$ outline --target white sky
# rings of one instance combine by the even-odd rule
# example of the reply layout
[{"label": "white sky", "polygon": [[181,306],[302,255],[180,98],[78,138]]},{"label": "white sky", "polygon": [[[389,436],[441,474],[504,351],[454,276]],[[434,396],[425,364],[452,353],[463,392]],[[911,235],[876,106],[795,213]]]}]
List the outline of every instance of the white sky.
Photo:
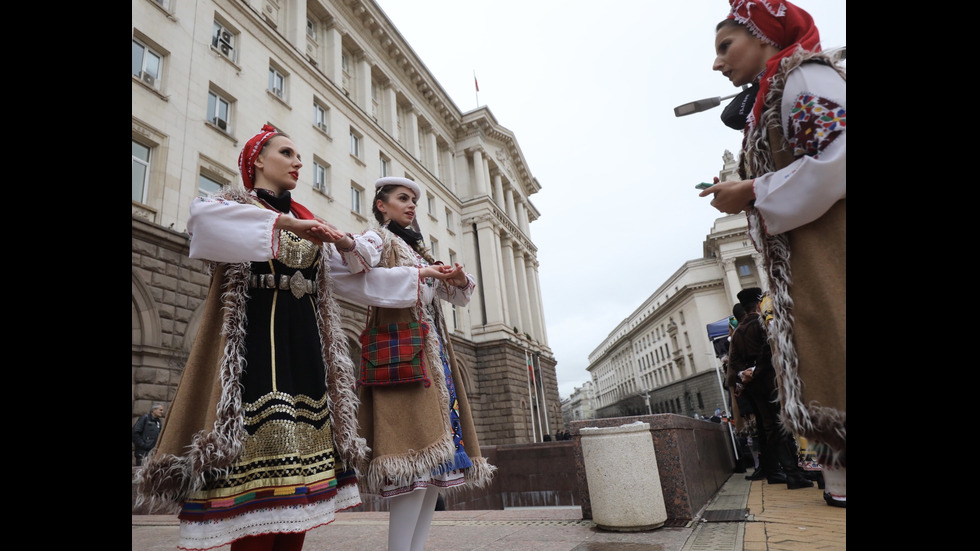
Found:
[{"label": "white sky", "polygon": [[[719,174],[725,149],[738,156],[742,133],[725,127],[719,119],[723,107],[678,118],[672,108],[690,101],[731,94],[740,90],[712,69],[715,24],[728,15],[728,1],[580,0],[376,0],[458,108],[464,112],[486,105],[501,125],[512,131],[541,190],[529,198],[541,215],[530,227],[532,240],[538,247],[539,272],[549,344],[556,358],[559,393],[563,399],[589,379],[588,356],[614,328],[687,261],[702,257],[702,244],[720,214],[693,187]],[[824,50],[846,46],[846,0],[798,0],[796,4],[810,12],[819,28]]]}]

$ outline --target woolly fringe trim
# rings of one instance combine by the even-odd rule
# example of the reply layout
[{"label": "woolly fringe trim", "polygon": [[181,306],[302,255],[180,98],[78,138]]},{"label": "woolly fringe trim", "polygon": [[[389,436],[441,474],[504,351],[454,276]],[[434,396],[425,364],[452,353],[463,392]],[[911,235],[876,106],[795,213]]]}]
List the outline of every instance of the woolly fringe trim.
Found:
[{"label": "woolly fringe trim", "polygon": [[[137,506],[145,506],[151,511],[159,510],[178,511],[189,495],[203,488],[206,473],[225,477],[231,464],[240,457],[245,433],[240,381],[244,363],[248,277],[251,271],[251,263],[227,264],[225,285],[222,294],[222,309],[225,313],[221,331],[227,339],[219,372],[222,389],[213,430],[209,432],[202,430],[195,435],[185,455],[148,456],[136,474],[137,490]],[[327,257],[329,250],[321,250],[317,282],[320,299],[316,313],[320,331],[322,353],[326,368],[325,375],[335,448],[350,468],[365,462],[370,452],[365,439],[358,436],[357,412],[359,400],[354,390],[355,377],[347,340],[341,328],[339,308],[334,298]],[[242,203],[252,203],[251,195],[235,187],[224,194],[225,198]],[[208,263],[209,272],[218,268],[220,264]]]},{"label": "woolly fringe trim", "polygon": [[166,455],[149,457],[137,473],[137,506],[146,505],[149,510],[178,510],[189,495],[203,488],[206,472],[225,474],[228,467],[242,454],[242,436],[245,430],[242,412],[240,378],[243,367],[245,316],[245,305],[248,299],[247,284],[250,267],[248,263],[228,265],[226,269],[227,278],[222,293],[222,309],[226,312],[221,331],[227,337],[219,373],[223,393],[218,403],[216,418],[211,432],[198,431],[184,456]]},{"label": "woolly fringe trim", "polygon": [[[792,281],[790,262],[791,252],[786,234],[768,235],[761,214],[753,207],[746,211],[750,237],[764,258],[775,315],[768,332],[773,344],[773,362],[777,369],[779,399],[783,406],[781,420],[784,430],[830,446],[832,463],[838,462],[846,447],[846,412],[822,406],[814,402],[804,405],[802,397],[803,382],[798,373],[799,359],[794,342],[794,304],[790,292]],[[746,135],[742,157],[741,178],[747,179],[776,170],[768,130],[771,126],[782,131],[780,116],[780,100],[784,90],[786,75],[805,61],[816,60],[826,62],[846,79],[846,73],[825,54],[799,50],[781,62],[780,70],[772,77],[771,87],[764,100],[767,107],[760,116],[760,120]]]},{"label": "woolly fringe trim", "polygon": [[[435,443],[422,450],[410,450],[406,453],[374,458],[367,467],[367,475],[363,480],[364,489],[370,493],[379,493],[384,484],[410,485],[420,476],[424,477],[455,458],[455,449],[449,416],[449,394],[439,350],[438,321],[431,318],[425,309],[418,304],[411,308],[413,319],[422,319],[434,329],[426,336],[425,353],[430,377],[439,390],[443,424],[446,428],[446,435]],[[496,467],[488,463],[485,457],[470,457],[473,466],[465,469],[467,484],[446,489],[451,492],[455,489],[470,486],[482,487],[490,482]],[[383,258],[387,258],[392,250],[395,255],[395,265],[415,265],[406,246],[386,228],[380,227],[375,230],[382,238]]]},{"label": "woolly fringe trim", "polygon": [[326,367],[325,374],[325,382],[328,393],[328,410],[330,411],[335,448],[348,466],[356,469],[365,462],[371,454],[365,438],[358,436],[359,426],[357,415],[359,399],[355,390],[356,379],[354,365],[350,357],[348,340],[342,329],[338,306],[333,294],[333,287],[329,272],[329,264],[326,258],[330,248],[324,248],[321,253],[317,284],[320,300],[317,311],[317,320],[319,325],[322,353]]}]

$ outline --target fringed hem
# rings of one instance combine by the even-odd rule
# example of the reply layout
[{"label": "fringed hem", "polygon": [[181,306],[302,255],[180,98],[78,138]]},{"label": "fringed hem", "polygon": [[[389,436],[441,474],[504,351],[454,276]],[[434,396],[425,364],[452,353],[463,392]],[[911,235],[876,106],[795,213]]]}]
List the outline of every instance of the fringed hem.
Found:
[{"label": "fringed hem", "polygon": [[[815,448],[819,450],[818,459],[821,464],[831,468],[838,469],[846,466],[846,412],[831,408],[811,404],[807,409],[807,418],[811,423],[805,427],[792,425],[791,420],[784,416],[782,423],[784,432],[798,435],[814,443]],[[793,405],[799,407],[797,403]]]},{"label": "fringed hem", "polygon": [[356,469],[361,468],[370,456],[370,451],[365,438],[358,436],[359,423],[357,417],[359,398],[354,389],[356,380],[354,365],[350,357],[348,341],[343,331],[337,304],[334,298],[328,264],[326,257],[330,250],[325,248],[321,253],[317,284],[320,298],[316,314],[320,332],[322,356],[326,367],[325,381],[328,392],[328,409],[330,410],[335,446],[346,464]]},{"label": "fringed hem", "polygon": [[482,488],[488,485],[491,481],[497,469],[497,467],[489,463],[486,458],[480,457],[471,459],[474,466],[465,470],[467,481],[467,485],[478,488]]},{"label": "fringed hem", "polygon": [[451,436],[447,436],[436,443],[424,449],[399,455],[392,455],[374,458],[370,463],[367,470],[367,476],[363,478],[366,489],[369,493],[380,494],[383,486],[387,484],[406,485],[413,484],[416,479],[429,475],[446,462],[446,457],[453,457],[455,450]]},{"label": "fringed hem", "polygon": [[359,495],[353,486],[345,490],[341,490],[335,498],[300,507],[285,507],[262,509],[220,521],[202,522],[180,521],[180,539],[176,548],[187,551],[203,551],[223,546],[246,537],[274,533],[301,533],[335,521],[335,513],[362,504]]}]

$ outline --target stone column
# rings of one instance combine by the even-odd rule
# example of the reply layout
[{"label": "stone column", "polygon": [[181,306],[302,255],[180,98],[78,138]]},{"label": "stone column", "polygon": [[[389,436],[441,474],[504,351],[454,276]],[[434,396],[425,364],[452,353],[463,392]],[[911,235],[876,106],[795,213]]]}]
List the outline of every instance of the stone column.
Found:
[{"label": "stone column", "polygon": [[505,315],[509,327],[517,327],[524,331],[525,327],[520,306],[521,297],[514,291],[518,289],[520,277],[519,268],[515,262],[519,252],[519,248],[511,236],[501,235],[501,254],[503,261],[503,268],[506,285],[508,290],[505,303],[506,308]]},{"label": "stone column", "polygon": [[471,324],[476,323],[472,320],[479,320],[479,324],[482,324],[485,318],[484,313],[484,301],[479,298],[485,294],[483,288],[484,284],[478,271],[479,262],[477,262],[478,238],[473,220],[461,220],[463,252],[462,258],[458,260],[463,265],[466,272],[473,274],[477,277],[477,281],[478,287],[468,306],[470,316]]},{"label": "stone column", "polygon": [[307,11],[307,0],[295,0],[287,11],[288,20],[286,27],[285,37],[291,44],[295,44],[297,49],[301,52],[305,52],[307,37],[306,31]]},{"label": "stone column", "polygon": [[516,226],[516,216],[514,196],[515,194],[513,187],[508,187],[504,192],[505,201],[506,205],[506,211],[507,215],[510,219]]},{"label": "stone column", "polygon": [[420,155],[418,139],[419,132],[418,115],[414,107],[410,106],[405,110],[406,118],[406,124],[402,138],[402,143],[414,158],[418,159]]},{"label": "stone column", "polygon": [[362,54],[355,63],[357,68],[354,77],[355,81],[354,100],[366,113],[370,114],[372,110],[371,84],[372,84],[371,72],[373,63],[373,59],[366,54]]},{"label": "stone column", "polygon": [[430,170],[434,174],[438,177],[438,167],[437,158],[438,150],[436,136],[435,132],[430,129],[425,135],[427,158],[422,159],[423,165],[427,166]]},{"label": "stone column", "polygon": [[492,220],[488,215],[477,220],[477,233],[482,281],[482,292],[486,306],[486,321],[487,325],[505,323],[505,309],[503,299],[504,294],[501,284],[502,279],[500,275],[500,252],[496,229]]},{"label": "stone column", "polygon": [[468,150],[472,158],[473,164],[473,169],[475,181],[473,183],[472,190],[474,195],[488,194],[487,179],[488,181],[488,173],[485,164],[482,148],[475,147]]},{"label": "stone column", "polygon": [[515,253],[514,257],[516,266],[515,270],[517,277],[517,288],[519,297],[518,301],[520,309],[521,318],[524,324],[520,326],[522,330],[533,337],[536,333],[531,312],[531,305],[533,300],[530,294],[524,253],[519,244],[515,249]]},{"label": "stone column", "polygon": [[395,136],[397,132],[397,94],[393,84],[388,84],[382,92],[383,101],[382,110],[382,120],[381,125],[391,136]]},{"label": "stone column", "polygon": [[499,169],[496,169],[491,172],[493,192],[493,199],[500,209],[504,207],[502,181],[502,177]]},{"label": "stone column", "polygon": [[345,32],[343,28],[339,26],[336,23],[332,26],[324,29],[324,42],[325,62],[323,65],[323,70],[327,77],[338,86],[342,86],[342,37]]},{"label": "stone column", "polygon": [[722,263],[724,274],[724,281],[726,296],[729,302],[728,306],[730,309],[736,300],[737,293],[741,290],[741,286],[738,275],[734,259],[725,259]]},{"label": "stone column", "polygon": [[541,295],[540,283],[538,277],[538,262],[534,259],[529,259],[528,264],[528,278],[529,294],[533,297],[532,306],[532,316],[535,326],[537,340],[544,345],[548,345],[546,326],[543,308],[543,301]]},{"label": "stone column", "polygon": [[528,209],[528,205],[526,201],[522,200],[516,205],[518,217],[517,223],[526,236],[530,239],[529,222]]}]

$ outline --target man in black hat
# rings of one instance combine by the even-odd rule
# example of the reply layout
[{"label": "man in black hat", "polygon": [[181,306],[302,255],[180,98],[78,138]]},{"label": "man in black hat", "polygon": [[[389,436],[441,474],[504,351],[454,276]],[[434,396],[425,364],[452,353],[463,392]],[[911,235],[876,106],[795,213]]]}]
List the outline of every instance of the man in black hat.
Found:
[{"label": "man in black hat", "polygon": [[806,479],[797,461],[792,439],[781,431],[779,423],[780,406],[778,400],[775,372],[773,368],[768,336],[760,311],[763,292],[759,287],[745,288],[736,295],[746,312],[732,336],[729,358],[729,377],[735,381],[736,393],[747,398],[751,402],[757,419],[760,455],[760,472],[752,479],[758,479],[765,475],[769,484],[787,483],[789,489],[812,487],[813,483]]}]

